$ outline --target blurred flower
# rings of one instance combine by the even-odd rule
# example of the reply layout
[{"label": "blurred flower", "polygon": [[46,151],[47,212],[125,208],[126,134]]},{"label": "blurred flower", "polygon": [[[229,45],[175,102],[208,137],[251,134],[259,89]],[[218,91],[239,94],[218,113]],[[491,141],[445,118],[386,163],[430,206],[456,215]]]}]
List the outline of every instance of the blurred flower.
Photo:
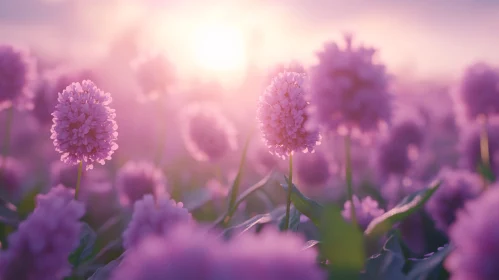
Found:
[{"label": "blurred flower", "polygon": [[300,63],[296,61],[292,61],[288,63],[280,63],[276,65],[269,71],[266,80],[265,78],[266,84],[266,85],[270,84],[274,78],[275,77],[280,73],[289,72],[293,72],[302,74],[306,74],[307,72],[304,66]]},{"label": "blurred flower", "polygon": [[406,120],[394,126],[390,131],[390,137],[393,142],[399,143],[407,146],[412,145],[419,147],[423,144],[424,138],[424,134],[422,128],[419,124],[414,121],[410,120]]},{"label": "blurred flower", "polygon": [[12,105],[21,109],[31,109],[33,104],[32,103],[33,93],[30,87],[35,75],[35,62],[29,55],[27,51],[8,45],[0,45],[0,110],[11,106]]},{"label": "blurred flower", "polygon": [[393,142],[389,140],[388,141],[381,143],[377,150],[377,155],[376,159],[377,161],[376,168],[380,177],[384,179],[389,177],[391,175],[395,175],[404,176],[410,168],[413,162],[413,161],[409,155],[410,150],[408,146],[403,143],[399,142]]},{"label": "blurred flower", "polygon": [[[386,211],[380,208],[377,201],[368,196],[363,199],[359,199],[357,196],[353,196],[353,200],[358,223],[362,230],[365,230],[371,221],[375,218],[381,215]],[[351,203],[349,200],[345,202],[344,207],[342,214],[345,219],[349,221],[351,220]]]},{"label": "blurred flower", "polygon": [[71,266],[68,261],[69,254],[79,245],[79,239],[82,223],[78,220],[86,213],[83,203],[73,200],[74,195],[73,191],[62,186],[56,186],[48,194],[38,195],[36,199],[36,207],[33,213],[24,221],[20,224],[17,231],[9,236],[8,241],[9,246],[7,250],[0,253],[0,278],[6,280],[22,279],[33,280],[47,280],[62,279],[71,274]]},{"label": "blurred flower", "polygon": [[66,163],[71,164],[76,164],[80,162],[85,162],[87,169],[92,169],[94,161],[104,165],[105,160],[110,160],[111,156],[118,147],[116,143],[117,137],[117,125],[115,121],[115,110],[108,107],[112,100],[110,93],[105,93],[94,85],[94,83],[85,79],[82,83],[73,83],[60,93],[59,92],[58,103],[53,114],[53,125],[51,129],[51,139],[53,139],[54,145],[57,152],[61,153],[61,160]]},{"label": "blurred flower", "polygon": [[8,157],[7,158],[0,156],[0,183],[1,193],[8,195],[9,199],[16,199],[21,193],[22,189],[22,185],[23,169],[21,163],[16,160],[16,159]]},{"label": "blurred flower", "polygon": [[421,190],[425,187],[422,183],[412,179],[406,177],[402,179],[396,176],[393,176],[388,179],[386,183],[384,183],[381,189],[382,196],[387,203],[388,209],[390,209],[398,204],[402,199],[408,195]]},{"label": "blurred flower", "polygon": [[154,99],[163,94],[164,95],[168,91],[170,86],[174,83],[176,79],[173,66],[162,54],[157,54],[153,55],[143,55],[132,61],[131,65],[137,79],[137,81],[142,90],[142,95],[147,98]]},{"label": "blurred flower", "polygon": [[466,117],[472,120],[476,119],[480,115],[491,115],[499,113],[499,69],[490,66],[484,63],[475,63],[466,69],[463,75],[459,91],[459,94],[456,99],[458,108],[463,110]]},{"label": "blurred flower", "polygon": [[62,92],[65,88],[73,82],[96,78],[89,70],[76,70],[64,68],[58,68],[53,70],[45,72],[42,76],[41,74],[35,86],[34,107],[32,113],[41,124],[47,124],[52,123],[52,113],[57,105],[58,93]]},{"label": "blurred flower", "polygon": [[100,182],[91,180],[93,181],[86,182],[81,189],[80,194],[78,199],[85,203],[87,211],[86,221],[91,225],[102,225],[115,215],[115,210],[119,209],[116,197],[116,194],[110,182]]},{"label": "blurred flower", "polygon": [[[477,172],[478,168],[482,164],[480,141],[480,135],[483,128],[479,123],[472,123],[462,134],[460,149],[461,147],[461,165],[472,172]],[[497,163],[499,152],[499,118],[490,118],[486,127],[488,138],[489,163],[492,172],[497,176],[498,161]]]},{"label": "blurred flower", "polygon": [[305,128],[305,124],[308,118],[306,111],[308,104],[306,100],[303,86],[305,79],[305,74],[286,72],[277,75],[266,89],[262,96],[260,96],[257,115],[261,132],[270,152],[282,158],[288,156],[294,152],[312,152],[317,144],[320,143],[320,136],[317,130],[310,131]]},{"label": "blurred flower", "polygon": [[187,149],[194,158],[199,161],[215,161],[221,158],[228,152],[237,148],[236,133],[235,129],[230,121],[223,116],[220,112],[213,107],[206,104],[204,105],[195,104],[187,107],[185,116],[185,125],[183,131],[183,137]]},{"label": "blurred flower", "polygon": [[473,279],[495,279],[499,273],[499,244],[496,237],[499,236],[499,228],[497,222],[499,218],[499,212],[497,208],[499,204],[499,190],[498,186],[492,186],[478,198],[467,203],[464,208],[457,213],[456,221],[449,229],[449,236],[454,248],[445,261],[444,265],[451,275],[450,279],[456,280]]},{"label": "blurred flower", "polygon": [[481,179],[477,174],[471,173],[465,170],[457,170],[443,169],[437,177],[443,181],[439,189],[426,204],[426,209],[435,222],[437,227],[444,232],[447,232],[449,226],[453,224],[458,210],[464,207],[466,202],[477,197],[481,191],[482,183]]},{"label": "blurred flower", "polygon": [[358,47],[352,46],[352,36],[345,36],[346,48],[342,49],[335,43],[326,43],[324,49],[318,53],[319,63],[310,70],[311,104],[310,111],[313,125],[320,125],[331,131],[356,130],[363,132],[375,131],[382,122],[389,123],[391,116],[391,95],[388,91],[388,76],[383,65],[376,63],[374,57],[376,50],[362,46]]},{"label": "blurred flower", "polygon": [[330,177],[329,163],[324,154],[319,151],[315,151],[314,153],[298,154],[295,159],[296,174],[298,181],[307,186],[316,186],[325,185]]},{"label": "blurred flower", "polygon": [[[51,180],[50,187],[56,186],[60,184],[66,187],[71,188],[75,188],[77,183],[78,167],[75,165],[67,165],[60,161],[54,161],[51,165],[50,182]],[[82,176],[86,176],[83,173]]]},{"label": "blurred flower", "polygon": [[[229,243],[224,243],[212,233],[192,227],[181,226],[173,229],[163,238],[156,237],[147,239],[134,249],[127,252],[123,261],[115,271],[111,279],[128,279],[132,280],[145,279],[151,280],[160,279],[191,279],[206,280],[235,279],[248,280],[259,279],[263,280],[278,279],[298,280],[307,279],[311,280],[324,279],[325,275],[315,263],[317,253],[313,250],[303,250],[303,241],[298,236],[288,233],[280,233],[276,231],[264,230],[260,235],[244,234]],[[196,264],[196,269],[192,269],[192,264]]]},{"label": "blurred flower", "polygon": [[151,195],[145,195],[142,199],[135,202],[132,218],[127,228],[123,234],[123,241],[125,250],[136,246],[146,237],[153,235],[161,236],[167,234],[175,225],[192,221],[191,214],[184,208],[182,203],[177,203],[166,196],[155,197]]},{"label": "blurred flower", "polygon": [[129,161],[119,170],[116,176],[116,187],[119,193],[121,203],[126,206],[128,205],[132,205],[138,200],[142,199],[147,194],[151,194],[156,197],[165,193],[167,186],[167,181],[162,171],[150,163],[143,161],[137,162]]}]

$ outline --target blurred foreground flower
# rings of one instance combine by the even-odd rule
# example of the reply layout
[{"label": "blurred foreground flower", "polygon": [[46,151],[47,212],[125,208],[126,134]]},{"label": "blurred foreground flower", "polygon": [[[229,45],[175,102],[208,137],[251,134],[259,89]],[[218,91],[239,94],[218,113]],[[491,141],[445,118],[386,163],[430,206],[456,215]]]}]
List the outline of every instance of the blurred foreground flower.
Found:
[{"label": "blurred foreground flower", "polygon": [[194,158],[199,161],[215,161],[221,158],[228,152],[237,148],[236,132],[231,122],[223,116],[220,112],[210,105],[193,104],[186,108],[185,121],[183,131],[183,137],[187,149]]},{"label": "blurred foreground flower", "polygon": [[25,221],[21,223],[17,231],[9,236],[9,249],[0,253],[0,280],[61,280],[66,276],[70,276],[71,266],[68,261],[69,254],[79,245],[80,232],[82,224],[79,220],[85,213],[85,209],[83,203],[73,200],[73,191],[60,185],[52,189],[48,194],[38,195],[36,200],[37,204],[35,210]]},{"label": "blurred foreground flower", "polygon": [[121,204],[126,206],[135,204],[134,203],[138,200],[142,199],[147,194],[151,194],[157,197],[165,193],[166,192],[167,184],[166,179],[162,171],[150,163],[143,161],[137,162],[129,161],[119,170],[116,176],[116,187],[119,193]]},{"label": "blurred foreground flower", "polygon": [[115,272],[111,279],[147,280],[176,279],[214,280],[229,279],[252,280],[256,279],[265,280],[285,279],[290,280],[322,280],[325,276],[315,262],[317,254],[314,250],[303,250],[303,241],[297,236],[290,233],[279,233],[273,230],[264,230],[260,235],[244,234],[229,243],[223,243],[217,236],[202,229],[185,226],[179,226],[172,230],[165,236],[145,239],[138,247],[127,251],[125,258]]},{"label": "blurred foreground flower", "polygon": [[314,151],[314,147],[320,142],[320,136],[317,130],[311,131],[307,130],[305,125],[308,119],[306,110],[308,103],[305,99],[305,93],[304,89],[305,75],[303,74],[291,72],[285,72],[277,75],[266,89],[262,96],[260,96],[257,115],[261,132],[270,152],[284,159],[295,152],[310,152]]},{"label": "blurred foreground flower", "polygon": [[146,195],[142,199],[135,202],[132,219],[123,234],[124,245],[125,249],[129,249],[135,247],[145,238],[149,236],[161,236],[165,235],[175,226],[180,223],[185,223],[193,221],[191,215],[186,208],[183,208],[183,203],[177,203],[166,196],[155,197],[151,195]]},{"label": "blurred foreground flower", "polygon": [[25,50],[15,48],[9,45],[0,45],[0,110],[13,106],[22,109],[31,109],[33,104],[32,103],[33,93],[31,89],[31,83],[34,79],[35,70],[34,61]]},{"label": "blurred foreground flower", "polygon": [[70,85],[59,94],[58,103],[53,114],[53,125],[51,129],[51,134],[56,151],[61,154],[61,160],[66,163],[71,164],[85,163],[87,170],[93,168],[94,161],[104,165],[105,160],[110,160],[111,156],[118,147],[116,143],[117,137],[117,125],[115,121],[115,110],[109,107],[112,99],[109,93],[105,93],[96,87],[92,81],[84,80],[81,84],[77,82]]},{"label": "blurred foreground flower", "polygon": [[483,280],[496,279],[499,274],[499,242],[497,242],[497,236],[499,236],[499,227],[497,223],[499,219],[499,211],[497,211],[499,203],[499,186],[492,186],[478,198],[468,202],[462,210],[458,212],[455,223],[450,227],[449,232],[450,240],[455,248],[448,257],[445,262],[445,266],[451,275],[450,279],[455,280],[466,280],[470,279]]}]

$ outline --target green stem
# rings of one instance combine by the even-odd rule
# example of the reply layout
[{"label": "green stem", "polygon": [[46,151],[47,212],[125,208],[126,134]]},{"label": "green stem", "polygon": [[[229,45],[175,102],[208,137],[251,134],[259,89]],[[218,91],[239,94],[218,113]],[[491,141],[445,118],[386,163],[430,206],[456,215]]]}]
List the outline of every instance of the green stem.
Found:
[{"label": "green stem", "polygon": [[7,110],[6,121],[4,139],[4,144],[2,153],[3,157],[2,163],[1,164],[0,169],[4,169],[3,168],[6,163],[8,155],[10,144],[10,139],[11,129],[13,117],[14,110],[12,106],[8,109]]},{"label": "green stem", "polygon": [[356,228],[357,226],[357,220],[355,211],[355,207],[353,199],[353,186],[352,177],[351,154],[351,141],[350,134],[345,135],[345,172],[347,187],[347,197],[351,204],[351,219],[352,223]]},{"label": "green stem", "polygon": [[482,170],[483,187],[485,191],[488,187],[488,179],[484,172],[490,172],[490,168],[489,147],[488,135],[487,126],[487,117],[486,119],[485,115],[481,121],[482,128],[481,126],[480,141],[480,149],[482,164]]},{"label": "green stem", "polygon": [[78,164],[78,169],[77,182],[75,192],[75,200],[79,199],[78,198],[79,191],[81,182],[81,178],[83,169],[83,162],[80,161],[79,166]]},{"label": "green stem", "polygon": [[292,158],[292,154],[290,154],[289,157],[289,173],[288,186],[288,190],[286,204],[286,208],[285,221],[284,230],[288,230],[289,226],[290,215],[291,199],[291,195],[293,186],[292,181],[293,167]]}]

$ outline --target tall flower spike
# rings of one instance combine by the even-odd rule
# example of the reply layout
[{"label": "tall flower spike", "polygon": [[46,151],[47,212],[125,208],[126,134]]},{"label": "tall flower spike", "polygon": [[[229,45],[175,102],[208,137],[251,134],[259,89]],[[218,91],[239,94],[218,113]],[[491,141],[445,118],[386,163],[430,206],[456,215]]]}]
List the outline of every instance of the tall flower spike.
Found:
[{"label": "tall flower spike", "polygon": [[499,186],[491,186],[491,187],[478,198],[468,202],[462,210],[458,212],[455,223],[449,228],[449,237],[454,249],[446,259],[444,265],[451,275],[450,279],[457,280],[478,279],[476,280],[496,279],[499,274],[499,242],[497,242],[497,236],[499,236],[499,227],[497,223],[499,219],[499,212],[497,208],[499,204]]},{"label": "tall flower spike", "polygon": [[48,194],[38,195],[36,200],[37,204],[33,213],[19,225],[17,232],[10,235],[8,239],[9,249],[0,253],[0,279],[7,280],[23,279],[28,280],[48,280],[61,279],[70,275],[71,267],[68,261],[68,257],[78,244],[82,224],[79,220],[85,213],[84,204],[74,200],[73,190],[68,189],[60,185],[52,189]]},{"label": "tall flower spike", "polygon": [[217,110],[213,107],[207,104],[194,104],[187,107],[184,121],[183,134],[184,141],[187,149],[194,158],[199,161],[215,161],[221,158],[228,152],[237,148],[236,136],[236,132],[231,122],[227,119]]},{"label": "tall flower spike", "polygon": [[33,82],[35,71],[35,64],[33,59],[29,57],[28,53],[24,50],[15,48],[9,45],[0,45],[0,110],[12,106],[22,109],[31,109],[33,104],[32,103],[33,93],[30,87],[32,80]]},{"label": "tall flower spike", "polygon": [[123,234],[124,245],[125,249],[136,247],[142,240],[148,236],[162,236],[168,233],[169,230],[178,224],[187,223],[192,221],[191,215],[186,208],[183,208],[183,203],[177,203],[166,196],[158,197],[156,198],[151,195],[147,195],[142,199],[136,202],[135,202],[133,215],[129,225]]},{"label": "tall flower spike", "polygon": [[116,187],[119,193],[121,203],[124,205],[133,205],[138,200],[142,199],[147,194],[151,194],[156,197],[166,192],[166,179],[161,170],[147,162],[137,162],[129,161],[118,172],[116,178]]},{"label": "tall flower spike", "polygon": [[391,118],[391,95],[388,91],[388,76],[385,71],[385,66],[374,61],[375,50],[361,46],[357,47],[353,45],[351,36],[346,36],[346,47],[342,49],[335,43],[326,43],[324,49],[318,53],[319,63],[310,69],[310,98],[311,125],[315,126],[319,125],[330,131],[355,130],[362,132],[369,132],[377,130],[379,124],[383,122],[389,123]]},{"label": "tall flower spike", "polygon": [[284,158],[295,152],[313,152],[316,145],[320,143],[320,136],[318,130],[310,130],[306,128],[306,124],[308,117],[306,110],[308,103],[305,99],[304,85],[306,75],[293,72],[285,72],[277,75],[265,90],[262,96],[260,96],[257,113],[257,117],[259,121],[259,126],[266,144],[271,152],[279,157]]},{"label": "tall flower spike", "polygon": [[92,169],[95,162],[104,164],[106,160],[110,160],[113,153],[119,147],[116,143],[118,133],[115,118],[115,110],[108,107],[112,101],[110,94],[98,89],[92,81],[84,80],[81,84],[77,82],[70,85],[59,94],[58,103],[53,114],[53,124],[51,130],[53,141],[56,151],[60,153],[62,161],[69,164],[76,164],[80,162],[85,162],[87,170]]}]

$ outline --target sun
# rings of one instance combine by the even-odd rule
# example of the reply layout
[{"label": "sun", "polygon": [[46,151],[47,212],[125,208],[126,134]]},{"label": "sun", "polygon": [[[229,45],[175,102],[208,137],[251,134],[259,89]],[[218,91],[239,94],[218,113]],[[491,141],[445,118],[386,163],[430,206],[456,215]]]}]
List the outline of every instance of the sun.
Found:
[{"label": "sun", "polygon": [[191,45],[196,64],[207,70],[214,71],[228,71],[239,70],[244,66],[246,58],[246,54],[244,38],[242,32],[237,28],[226,25],[219,24],[215,25],[206,25],[198,27],[193,34],[192,47]]}]

